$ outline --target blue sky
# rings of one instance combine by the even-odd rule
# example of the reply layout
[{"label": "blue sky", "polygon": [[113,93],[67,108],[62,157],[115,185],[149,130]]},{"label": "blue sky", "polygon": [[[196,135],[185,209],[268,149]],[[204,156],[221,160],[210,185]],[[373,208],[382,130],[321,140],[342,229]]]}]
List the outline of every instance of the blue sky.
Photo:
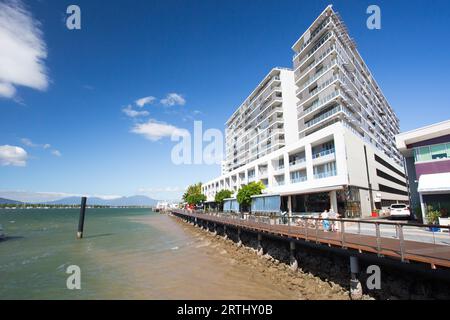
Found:
[{"label": "blue sky", "polygon": [[[330,1],[248,1],[240,0],[214,1],[210,0],[148,1],[141,0],[117,1],[85,0],[69,1],[40,0],[25,2],[25,12],[31,13],[32,25],[39,23],[40,32],[35,28],[24,28],[36,38],[31,51],[30,66],[18,62],[17,69],[4,70],[0,56],[0,136],[0,146],[19,147],[26,151],[26,157],[12,163],[4,160],[0,168],[0,195],[11,195],[11,191],[31,192],[48,192],[60,194],[119,195],[146,194],[156,198],[177,199],[186,185],[198,181],[206,181],[217,176],[220,170],[218,165],[174,165],[171,160],[171,150],[174,144],[168,137],[150,140],[143,135],[131,132],[134,126],[151,121],[174,128],[193,130],[193,120],[202,120],[204,128],[223,128],[226,120],[273,66],[292,67],[292,45]],[[450,29],[450,1],[374,1],[332,1],[334,9],[340,12],[357,44],[359,50],[400,119],[402,131],[449,119],[450,113],[448,72],[450,68],[448,33]],[[82,30],[68,30],[65,25],[66,7],[76,3],[82,11]],[[382,15],[382,30],[369,30],[366,26],[366,8],[371,4],[380,5]],[[0,32],[18,21],[0,14]],[[130,110],[146,113],[133,118],[122,112],[130,104]],[[152,102],[140,107],[134,101],[144,97],[154,97]],[[0,52],[10,45],[0,35]],[[19,6],[21,2],[0,0],[0,4]],[[11,73],[20,72],[17,81]],[[171,94],[172,101],[165,100]],[[14,58],[23,56],[13,53]]]}]

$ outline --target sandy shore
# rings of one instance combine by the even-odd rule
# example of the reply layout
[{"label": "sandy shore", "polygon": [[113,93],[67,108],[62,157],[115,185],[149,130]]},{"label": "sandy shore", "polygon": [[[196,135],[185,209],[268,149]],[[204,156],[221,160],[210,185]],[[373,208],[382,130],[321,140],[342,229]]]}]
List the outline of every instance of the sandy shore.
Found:
[{"label": "sandy shore", "polygon": [[[308,300],[324,299],[345,300],[349,300],[349,294],[348,289],[330,281],[325,281],[309,273],[303,272],[301,269],[295,272],[290,269],[289,266],[267,255],[259,257],[254,249],[246,247],[239,247],[231,240],[226,240],[221,236],[202,230],[174,217],[171,217],[175,222],[183,225],[183,229],[190,233],[195,237],[202,240],[203,244],[196,249],[207,249],[208,254],[219,256],[224,260],[231,264],[247,270],[251,270],[251,278],[261,278],[266,282],[276,286],[281,291],[284,298]],[[274,297],[266,297],[270,299]]]}]

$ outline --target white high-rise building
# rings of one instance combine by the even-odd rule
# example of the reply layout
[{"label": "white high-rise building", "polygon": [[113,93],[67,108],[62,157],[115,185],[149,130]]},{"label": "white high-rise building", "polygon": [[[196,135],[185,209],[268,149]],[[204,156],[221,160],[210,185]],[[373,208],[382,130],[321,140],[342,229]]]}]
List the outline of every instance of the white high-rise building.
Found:
[{"label": "white high-rise building", "polygon": [[[222,176],[203,185],[203,191],[209,201],[213,201],[215,193],[223,189],[237,190],[243,185],[253,181],[262,181],[266,186],[263,196],[254,198],[252,210],[266,212],[287,211],[295,213],[312,213],[330,209],[346,217],[368,216],[373,211],[397,202],[408,202],[407,182],[400,155],[395,145],[395,135],[399,133],[399,121],[358,52],[339,15],[329,5],[294,44],[293,70],[274,67],[226,123],[226,156]],[[236,208],[235,204],[229,208]]]}]

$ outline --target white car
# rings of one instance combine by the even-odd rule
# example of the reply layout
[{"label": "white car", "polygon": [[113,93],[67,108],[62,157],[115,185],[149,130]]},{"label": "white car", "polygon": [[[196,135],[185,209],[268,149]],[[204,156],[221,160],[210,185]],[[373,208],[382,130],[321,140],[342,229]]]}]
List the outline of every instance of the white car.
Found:
[{"label": "white car", "polygon": [[408,220],[411,216],[411,213],[407,205],[403,204],[392,204],[389,208],[390,213],[390,217],[391,219],[398,218],[408,218]]}]

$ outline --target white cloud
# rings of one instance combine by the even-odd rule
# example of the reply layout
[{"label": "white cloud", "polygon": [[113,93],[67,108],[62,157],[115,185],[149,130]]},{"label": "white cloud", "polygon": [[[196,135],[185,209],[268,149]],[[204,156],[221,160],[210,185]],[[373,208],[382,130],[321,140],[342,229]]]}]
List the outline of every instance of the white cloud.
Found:
[{"label": "white cloud", "polygon": [[32,147],[36,147],[39,145],[34,144],[30,139],[26,138],[22,138],[21,141],[25,146]]},{"label": "white cloud", "polygon": [[26,166],[26,163],[28,156],[27,152],[22,148],[21,147],[6,145],[2,145],[4,146],[0,146],[0,165],[3,166],[18,166],[22,167]]},{"label": "white cloud", "polygon": [[38,148],[47,149],[51,148],[51,145],[47,143],[45,144],[38,144],[34,143],[31,139],[27,138],[22,138],[21,141],[25,146],[31,147],[35,148],[34,147]]},{"label": "white cloud", "polygon": [[142,135],[147,139],[153,141],[157,141],[164,137],[170,137],[173,135],[185,136],[188,132],[186,129],[178,128],[172,125],[163,122],[159,122],[151,118],[148,122],[144,123],[135,124],[135,125],[131,130],[131,132]]},{"label": "white cloud", "polygon": [[139,99],[135,101],[135,104],[140,107],[142,107],[146,105],[147,104],[152,104],[156,99],[156,98],[152,96],[147,96],[149,97],[144,97]]},{"label": "white cloud", "polygon": [[12,98],[15,96],[16,90],[10,83],[1,83],[0,81],[0,97],[11,98]]},{"label": "white cloud", "polygon": [[186,101],[182,96],[176,93],[169,93],[166,97],[160,101],[162,105],[167,106],[173,106],[178,105],[182,106],[185,105]]},{"label": "white cloud", "polygon": [[0,97],[8,98],[12,98],[16,95],[16,90],[15,86],[24,86],[39,90],[46,90],[48,86],[48,80],[46,68],[44,62],[47,56],[47,50],[46,45],[42,38],[42,32],[40,28],[40,24],[34,20],[31,14],[24,6],[20,0],[7,0],[0,3]]},{"label": "white cloud", "polygon": [[57,157],[61,157],[62,155],[60,151],[56,150],[52,150],[51,153],[53,155]]},{"label": "white cloud", "polygon": [[122,112],[126,114],[129,117],[136,118],[134,117],[147,116],[149,115],[149,112],[144,110],[145,111],[137,111],[133,109],[131,105],[126,106],[128,107],[122,109]]}]

